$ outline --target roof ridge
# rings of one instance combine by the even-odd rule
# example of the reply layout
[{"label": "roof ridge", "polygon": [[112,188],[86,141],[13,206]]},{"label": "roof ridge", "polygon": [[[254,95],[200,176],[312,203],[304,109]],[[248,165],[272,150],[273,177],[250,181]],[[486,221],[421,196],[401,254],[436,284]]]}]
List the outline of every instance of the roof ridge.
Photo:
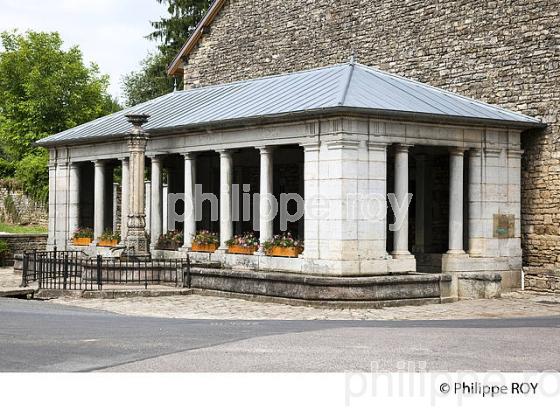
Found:
[{"label": "roof ridge", "polygon": [[[530,120],[530,122],[535,122],[535,118],[509,109],[480,100],[457,93],[438,87],[409,78],[377,68],[358,63],[355,63],[367,71],[370,71],[384,75],[390,76],[421,87],[428,88],[437,92],[456,98],[462,99],[472,104],[480,104],[495,110],[509,113],[510,114],[521,116]],[[542,119],[538,121],[542,123]]]},{"label": "roof ridge", "polygon": [[251,83],[268,80],[270,79],[284,77],[292,75],[296,75],[310,73],[316,71],[323,71],[337,67],[347,66],[351,63],[340,63],[327,66],[308,69],[300,71],[296,71],[274,74],[262,77],[253,78],[235,81],[228,83],[224,83],[205,86],[185,90],[181,90],[174,92],[180,94],[191,93],[214,88],[221,88],[226,86],[230,86],[247,83]]},{"label": "roof ridge", "polygon": [[343,83],[343,88],[340,99],[339,98],[338,106],[344,106],[348,95],[349,90],[353,77],[355,69],[355,64],[352,60],[352,62],[348,63],[348,71],[346,79],[344,85]]}]

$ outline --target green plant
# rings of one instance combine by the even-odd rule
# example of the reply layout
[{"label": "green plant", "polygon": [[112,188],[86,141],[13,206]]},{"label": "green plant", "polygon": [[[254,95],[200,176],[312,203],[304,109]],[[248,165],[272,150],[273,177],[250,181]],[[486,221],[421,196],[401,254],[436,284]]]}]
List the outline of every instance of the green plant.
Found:
[{"label": "green plant", "polygon": [[264,242],[263,246],[265,250],[269,250],[274,247],[289,248],[303,248],[304,242],[294,238],[290,232],[284,232],[274,236],[272,240]]},{"label": "green plant", "polygon": [[20,222],[20,217],[14,201],[12,196],[9,194],[5,197],[4,201],[4,205],[5,213],[7,217],[7,222],[15,223],[16,224]]},{"label": "green plant", "polygon": [[193,243],[199,245],[219,245],[219,237],[217,233],[212,232],[205,230],[201,231],[198,231],[193,237]]},{"label": "green plant", "polygon": [[3,240],[0,240],[0,262],[3,263],[10,252],[10,248],[7,242]]},{"label": "green plant", "polygon": [[115,232],[111,230],[105,230],[102,234],[99,239],[103,241],[115,241],[120,242],[121,238],[120,239],[120,234],[119,232]]},{"label": "green plant", "polygon": [[258,239],[253,232],[249,232],[242,235],[237,235],[225,242],[227,246],[239,246],[249,248],[258,247],[259,243]]},{"label": "green plant", "polygon": [[87,238],[92,239],[93,241],[94,233],[93,229],[89,228],[78,228],[75,232],[73,236],[74,239]]},{"label": "green plant", "polygon": [[182,246],[184,242],[184,237],[182,231],[170,231],[161,235],[158,240],[156,244],[156,248],[159,249],[175,250]]}]

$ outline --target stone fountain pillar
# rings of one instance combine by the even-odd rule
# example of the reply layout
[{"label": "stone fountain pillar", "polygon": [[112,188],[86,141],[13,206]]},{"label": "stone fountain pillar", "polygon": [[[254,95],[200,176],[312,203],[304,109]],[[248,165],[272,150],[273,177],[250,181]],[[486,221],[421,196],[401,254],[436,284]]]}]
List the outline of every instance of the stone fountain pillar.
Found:
[{"label": "stone fountain pillar", "polygon": [[128,120],[132,125],[132,130],[128,138],[129,158],[129,211],[127,224],[128,228],[126,240],[125,242],[128,254],[140,256],[149,254],[149,245],[148,236],[146,232],[145,197],[144,173],[145,169],[145,154],[148,137],[148,133],[141,127],[148,122],[149,115],[143,114],[131,114],[126,116]]}]

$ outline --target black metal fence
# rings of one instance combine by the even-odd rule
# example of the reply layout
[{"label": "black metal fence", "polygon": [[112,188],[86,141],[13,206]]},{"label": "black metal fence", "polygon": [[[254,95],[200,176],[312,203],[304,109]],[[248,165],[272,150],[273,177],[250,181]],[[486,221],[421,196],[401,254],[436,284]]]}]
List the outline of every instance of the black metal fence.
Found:
[{"label": "black metal fence", "polygon": [[99,256],[92,258],[82,252],[70,251],[35,251],[23,253],[22,286],[27,286],[31,282],[37,282],[39,289],[76,290],[102,290],[104,286],[141,286],[147,289],[151,285],[164,285],[180,287],[190,287],[190,259],[157,259],[133,257],[121,258],[111,258]]}]

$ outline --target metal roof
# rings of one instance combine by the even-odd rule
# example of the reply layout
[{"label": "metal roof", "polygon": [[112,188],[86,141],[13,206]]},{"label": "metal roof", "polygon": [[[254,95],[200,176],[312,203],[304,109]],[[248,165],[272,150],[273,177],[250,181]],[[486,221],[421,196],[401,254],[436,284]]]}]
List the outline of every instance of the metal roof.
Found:
[{"label": "metal roof", "polygon": [[229,123],[249,123],[256,120],[273,119],[277,117],[355,111],[383,116],[396,116],[450,122],[465,122],[529,128],[545,126],[542,122],[534,118],[468,98],[379,70],[351,62],[317,69],[183,91],[177,91],[155,99],[48,137],[38,141],[39,145],[48,146],[80,143],[94,139],[101,140],[126,135],[132,127],[125,118],[126,114],[149,114],[150,118],[144,129],[155,133],[161,133],[175,129],[225,126]]}]

